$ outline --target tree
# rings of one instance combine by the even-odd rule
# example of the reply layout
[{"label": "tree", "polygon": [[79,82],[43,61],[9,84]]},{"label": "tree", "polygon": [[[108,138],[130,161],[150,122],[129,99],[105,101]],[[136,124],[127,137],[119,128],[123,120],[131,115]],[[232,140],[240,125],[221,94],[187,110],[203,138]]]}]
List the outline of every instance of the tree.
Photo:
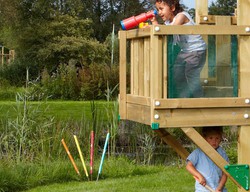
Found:
[{"label": "tree", "polygon": [[[84,10],[80,0],[14,0],[18,2],[16,7],[14,7],[16,11],[16,23],[10,24],[12,33],[12,37],[15,41],[15,49],[19,58],[25,63],[32,63],[36,65],[40,65],[41,68],[46,67],[55,69],[61,63],[67,63],[72,60],[80,65],[88,65],[92,63],[102,63],[106,61],[107,57],[107,50],[105,45],[100,44],[97,40],[93,38],[92,19],[82,19],[79,15]],[[7,5],[11,7],[11,0],[5,0],[10,3]],[[11,17],[6,16],[6,20]]]},{"label": "tree", "polygon": [[119,22],[124,19],[133,15],[136,15],[146,11],[152,8],[152,3],[151,5],[150,0],[93,0],[82,0],[82,1],[84,8],[82,15],[83,18],[90,18],[94,21],[93,22],[94,35],[98,41],[103,42],[104,42],[107,36],[112,32],[113,24],[115,24],[116,33],[121,27]]},{"label": "tree", "polygon": [[237,8],[237,0],[218,0],[214,3],[213,1],[210,7],[209,8],[209,14],[212,15],[232,15],[235,11],[236,6]]}]

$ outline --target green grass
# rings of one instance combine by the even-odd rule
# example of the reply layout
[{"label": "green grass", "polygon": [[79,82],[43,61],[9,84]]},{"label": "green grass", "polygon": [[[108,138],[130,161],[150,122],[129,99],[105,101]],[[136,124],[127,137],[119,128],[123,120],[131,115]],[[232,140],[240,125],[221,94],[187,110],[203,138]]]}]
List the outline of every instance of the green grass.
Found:
[{"label": "green grass", "polygon": [[[142,173],[129,175],[124,175],[124,177],[113,178],[109,178],[108,175],[98,181],[82,182],[72,182],[60,184],[55,184],[34,188],[26,192],[55,192],[53,191],[62,192],[68,191],[73,192],[85,191],[92,192],[131,192],[135,191],[146,192],[190,192],[194,191],[194,180],[190,174],[185,170],[185,168],[157,166],[138,167],[138,172],[140,169]],[[236,186],[229,180],[227,184],[228,191],[232,192],[236,191]],[[120,167],[116,167],[118,171]]]},{"label": "green grass", "polygon": [[[41,105],[41,110],[47,108],[46,110],[47,116],[52,116],[59,120],[80,120],[83,116],[88,117],[91,115],[91,102],[93,101],[47,101],[45,102],[29,102],[30,104],[34,106]],[[17,102],[11,101],[0,101],[0,119],[8,117],[9,118],[15,118],[16,116],[15,108],[17,104]],[[106,120],[107,116],[105,116],[107,109],[111,109],[113,105],[113,102],[99,101],[95,101],[95,104],[98,109],[99,113],[103,114],[103,118]]]}]

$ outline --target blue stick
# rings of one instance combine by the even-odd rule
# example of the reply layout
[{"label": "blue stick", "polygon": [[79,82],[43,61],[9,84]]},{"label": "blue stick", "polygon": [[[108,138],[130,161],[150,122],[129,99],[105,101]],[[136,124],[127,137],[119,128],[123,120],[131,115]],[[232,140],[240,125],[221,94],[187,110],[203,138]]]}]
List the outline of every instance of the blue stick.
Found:
[{"label": "blue stick", "polygon": [[101,160],[98,173],[97,182],[99,178],[100,173],[101,175],[103,163],[104,162],[105,154],[107,149],[109,137],[110,137],[110,133],[107,133],[107,134],[104,147]]}]

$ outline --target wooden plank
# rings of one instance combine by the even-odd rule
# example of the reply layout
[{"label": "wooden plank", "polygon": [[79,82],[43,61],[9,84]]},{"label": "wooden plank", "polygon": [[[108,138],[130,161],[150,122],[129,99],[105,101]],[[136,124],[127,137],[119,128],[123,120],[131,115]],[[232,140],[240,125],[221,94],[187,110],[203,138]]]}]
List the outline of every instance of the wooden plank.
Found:
[{"label": "wooden plank", "polygon": [[145,38],[144,41],[144,73],[143,71],[144,77],[144,95],[145,97],[149,97],[150,95],[150,38]]},{"label": "wooden plank", "polygon": [[187,156],[188,158],[189,153],[173,136],[165,129],[158,129],[160,130],[155,130],[155,131],[163,141],[173,148],[180,156],[183,160],[186,160]]},{"label": "wooden plank", "polygon": [[249,97],[247,98],[199,98],[179,99],[156,99],[155,98],[154,103],[158,102],[161,104],[159,105],[155,105],[154,108],[157,109],[168,109],[187,108],[195,108],[193,109],[202,108],[226,108],[231,107],[229,108],[238,107],[250,108],[250,104],[249,103],[245,103],[250,99]]},{"label": "wooden plank", "polygon": [[168,69],[167,58],[168,60],[167,55],[167,50],[168,52],[167,47],[168,49],[167,42],[167,36],[164,36],[163,39],[163,98],[167,98],[168,96]]},{"label": "wooden plank", "polygon": [[144,96],[144,39],[139,39],[138,46],[138,95],[143,96]]},{"label": "wooden plank", "polygon": [[[203,24],[212,25],[216,24],[216,22],[215,17],[218,15],[200,15],[199,24]],[[235,16],[223,16],[225,17],[229,17],[230,21],[230,25],[237,25],[237,17]]]},{"label": "wooden plank", "polygon": [[181,128],[186,135],[205,153],[225,174],[239,187],[241,187],[233,178],[225,169],[224,166],[229,164],[228,163],[212,146],[193,128],[189,127],[190,128]]},{"label": "wooden plank", "polygon": [[150,107],[141,105],[133,104],[128,103],[127,106],[127,118],[125,119],[137,122],[148,125],[151,125],[150,116],[151,112]]},{"label": "wooden plank", "polygon": [[137,38],[149,37],[150,35],[150,27],[146,28],[136,29],[126,31],[127,33],[127,37],[128,39]]},{"label": "wooden plank", "polygon": [[[250,95],[250,90],[249,86],[250,78],[250,53],[249,55],[250,47],[250,37],[240,36],[239,39],[239,91],[239,95],[242,97],[246,97]],[[250,147],[250,127],[249,125],[247,126],[242,126],[239,128],[238,145],[238,163],[241,164],[249,164],[250,160],[250,153],[249,155]],[[250,5],[249,1],[242,0],[238,0],[237,15],[238,20],[237,21],[238,25],[250,25],[250,21],[248,17],[250,8]],[[242,192],[246,190],[242,189],[238,191]]]},{"label": "wooden plank", "polygon": [[132,60],[134,61],[130,63],[133,63],[133,65],[131,65],[131,69],[132,69],[131,73],[133,81],[132,84],[133,84],[133,88],[131,93],[135,95],[139,95],[139,40],[137,39],[133,39],[132,41],[131,39],[133,46],[133,57],[131,57],[131,61]]},{"label": "wooden plank", "polygon": [[194,126],[192,127],[211,126],[220,126],[243,125],[250,125],[250,119],[248,118],[244,118],[245,113],[246,114],[250,114],[250,107],[248,108],[217,108],[195,109],[186,109],[156,110],[155,109],[154,114],[158,114],[159,118],[158,119],[154,119],[154,123],[158,123],[161,128],[187,127]]},{"label": "wooden plank", "polygon": [[[178,34],[192,34],[211,35],[245,35],[249,36],[250,34],[249,32],[246,32],[246,27],[250,27],[246,25],[244,26],[232,26],[234,25],[226,26],[206,25],[200,25],[192,26],[174,25],[169,26],[165,25],[159,25],[159,31],[152,30],[154,31],[154,35],[159,35]],[[152,28],[154,27],[155,29],[155,26],[151,26]]]},{"label": "wooden plank", "polygon": [[135,42],[131,40],[130,43],[130,93],[133,94],[134,86],[134,64],[135,66],[134,62],[135,64],[134,59],[134,52],[135,54],[134,47],[134,43],[132,42]]},{"label": "wooden plank", "polygon": [[[151,44],[150,53],[151,51],[150,60],[150,70],[151,68],[150,75],[150,94],[151,98],[162,98],[163,96],[163,88],[162,90],[163,82],[163,63],[162,52],[163,46],[162,37],[153,35],[153,31],[151,31],[151,33],[150,40],[151,38],[150,46]],[[154,122],[154,111],[152,106],[151,109],[151,122]],[[153,28],[150,29],[153,30]]]},{"label": "wooden plank", "polygon": [[[195,11],[196,15],[196,21],[195,19],[196,24],[200,24],[201,15],[207,15],[208,13],[208,1],[206,0],[196,0],[195,2],[196,4],[195,9],[196,7]],[[207,50],[207,55],[206,62],[201,72],[200,77],[200,78],[205,79],[209,78],[208,77],[208,70],[209,72],[208,65],[208,52]],[[208,45],[208,36],[206,35],[202,35],[203,38],[207,45]]]},{"label": "wooden plank", "polygon": [[119,99],[119,114],[121,119],[126,119],[126,93],[127,85],[126,87],[127,78],[126,74],[127,58],[127,48],[126,43],[127,41],[126,36],[126,32],[119,31],[119,41],[120,39],[119,47],[120,51],[119,70],[119,84],[120,88]]},{"label": "wooden plank", "polygon": [[239,86],[240,90],[239,92],[239,96],[243,97],[245,96],[249,96],[250,94],[250,88],[249,84],[250,80],[250,62],[249,64],[250,58],[250,37],[244,37],[240,36],[239,40],[239,44],[240,48],[239,49],[239,64],[240,62],[239,69]]},{"label": "wooden plank", "polygon": [[[232,86],[231,64],[231,36],[227,35],[220,35],[216,36],[216,64],[217,68],[216,72],[217,80],[217,85],[220,86]],[[227,16],[216,16],[215,19],[216,25],[219,26],[226,26],[231,25],[231,18]]]},{"label": "wooden plank", "polygon": [[152,35],[151,38],[151,47],[150,52],[151,50],[150,63],[150,67],[151,71],[150,76],[151,79],[150,84],[150,92],[151,98],[162,98],[163,96],[162,84],[163,78],[163,61],[162,57],[163,45],[162,37]]},{"label": "wooden plank", "polygon": [[208,0],[196,0],[195,3],[195,12],[196,24],[199,24],[200,22],[200,16],[203,15],[207,15],[208,13]]},{"label": "wooden plank", "polygon": [[149,106],[150,108],[151,104],[151,98],[148,97],[144,97],[132,95],[127,95],[127,103],[142,105]]}]

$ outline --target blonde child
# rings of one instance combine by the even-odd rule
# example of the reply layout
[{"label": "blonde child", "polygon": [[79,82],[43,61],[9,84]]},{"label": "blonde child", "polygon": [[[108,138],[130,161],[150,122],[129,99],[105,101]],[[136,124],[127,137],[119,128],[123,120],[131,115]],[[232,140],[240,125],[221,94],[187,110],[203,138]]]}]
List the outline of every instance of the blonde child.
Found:
[{"label": "blonde child", "polygon": [[[198,149],[194,150],[187,158],[187,161],[186,168],[196,179],[195,188],[195,192],[209,192],[205,187],[205,185],[207,185],[217,192],[227,192],[227,189],[225,188],[225,184],[227,180],[227,175],[222,172],[220,168],[216,166],[214,162],[198,148]],[[223,132],[222,127],[206,127],[202,129],[202,134],[205,140],[228,162],[229,161],[228,156],[227,156],[225,151],[220,147],[220,143],[222,140],[222,136]]]}]

